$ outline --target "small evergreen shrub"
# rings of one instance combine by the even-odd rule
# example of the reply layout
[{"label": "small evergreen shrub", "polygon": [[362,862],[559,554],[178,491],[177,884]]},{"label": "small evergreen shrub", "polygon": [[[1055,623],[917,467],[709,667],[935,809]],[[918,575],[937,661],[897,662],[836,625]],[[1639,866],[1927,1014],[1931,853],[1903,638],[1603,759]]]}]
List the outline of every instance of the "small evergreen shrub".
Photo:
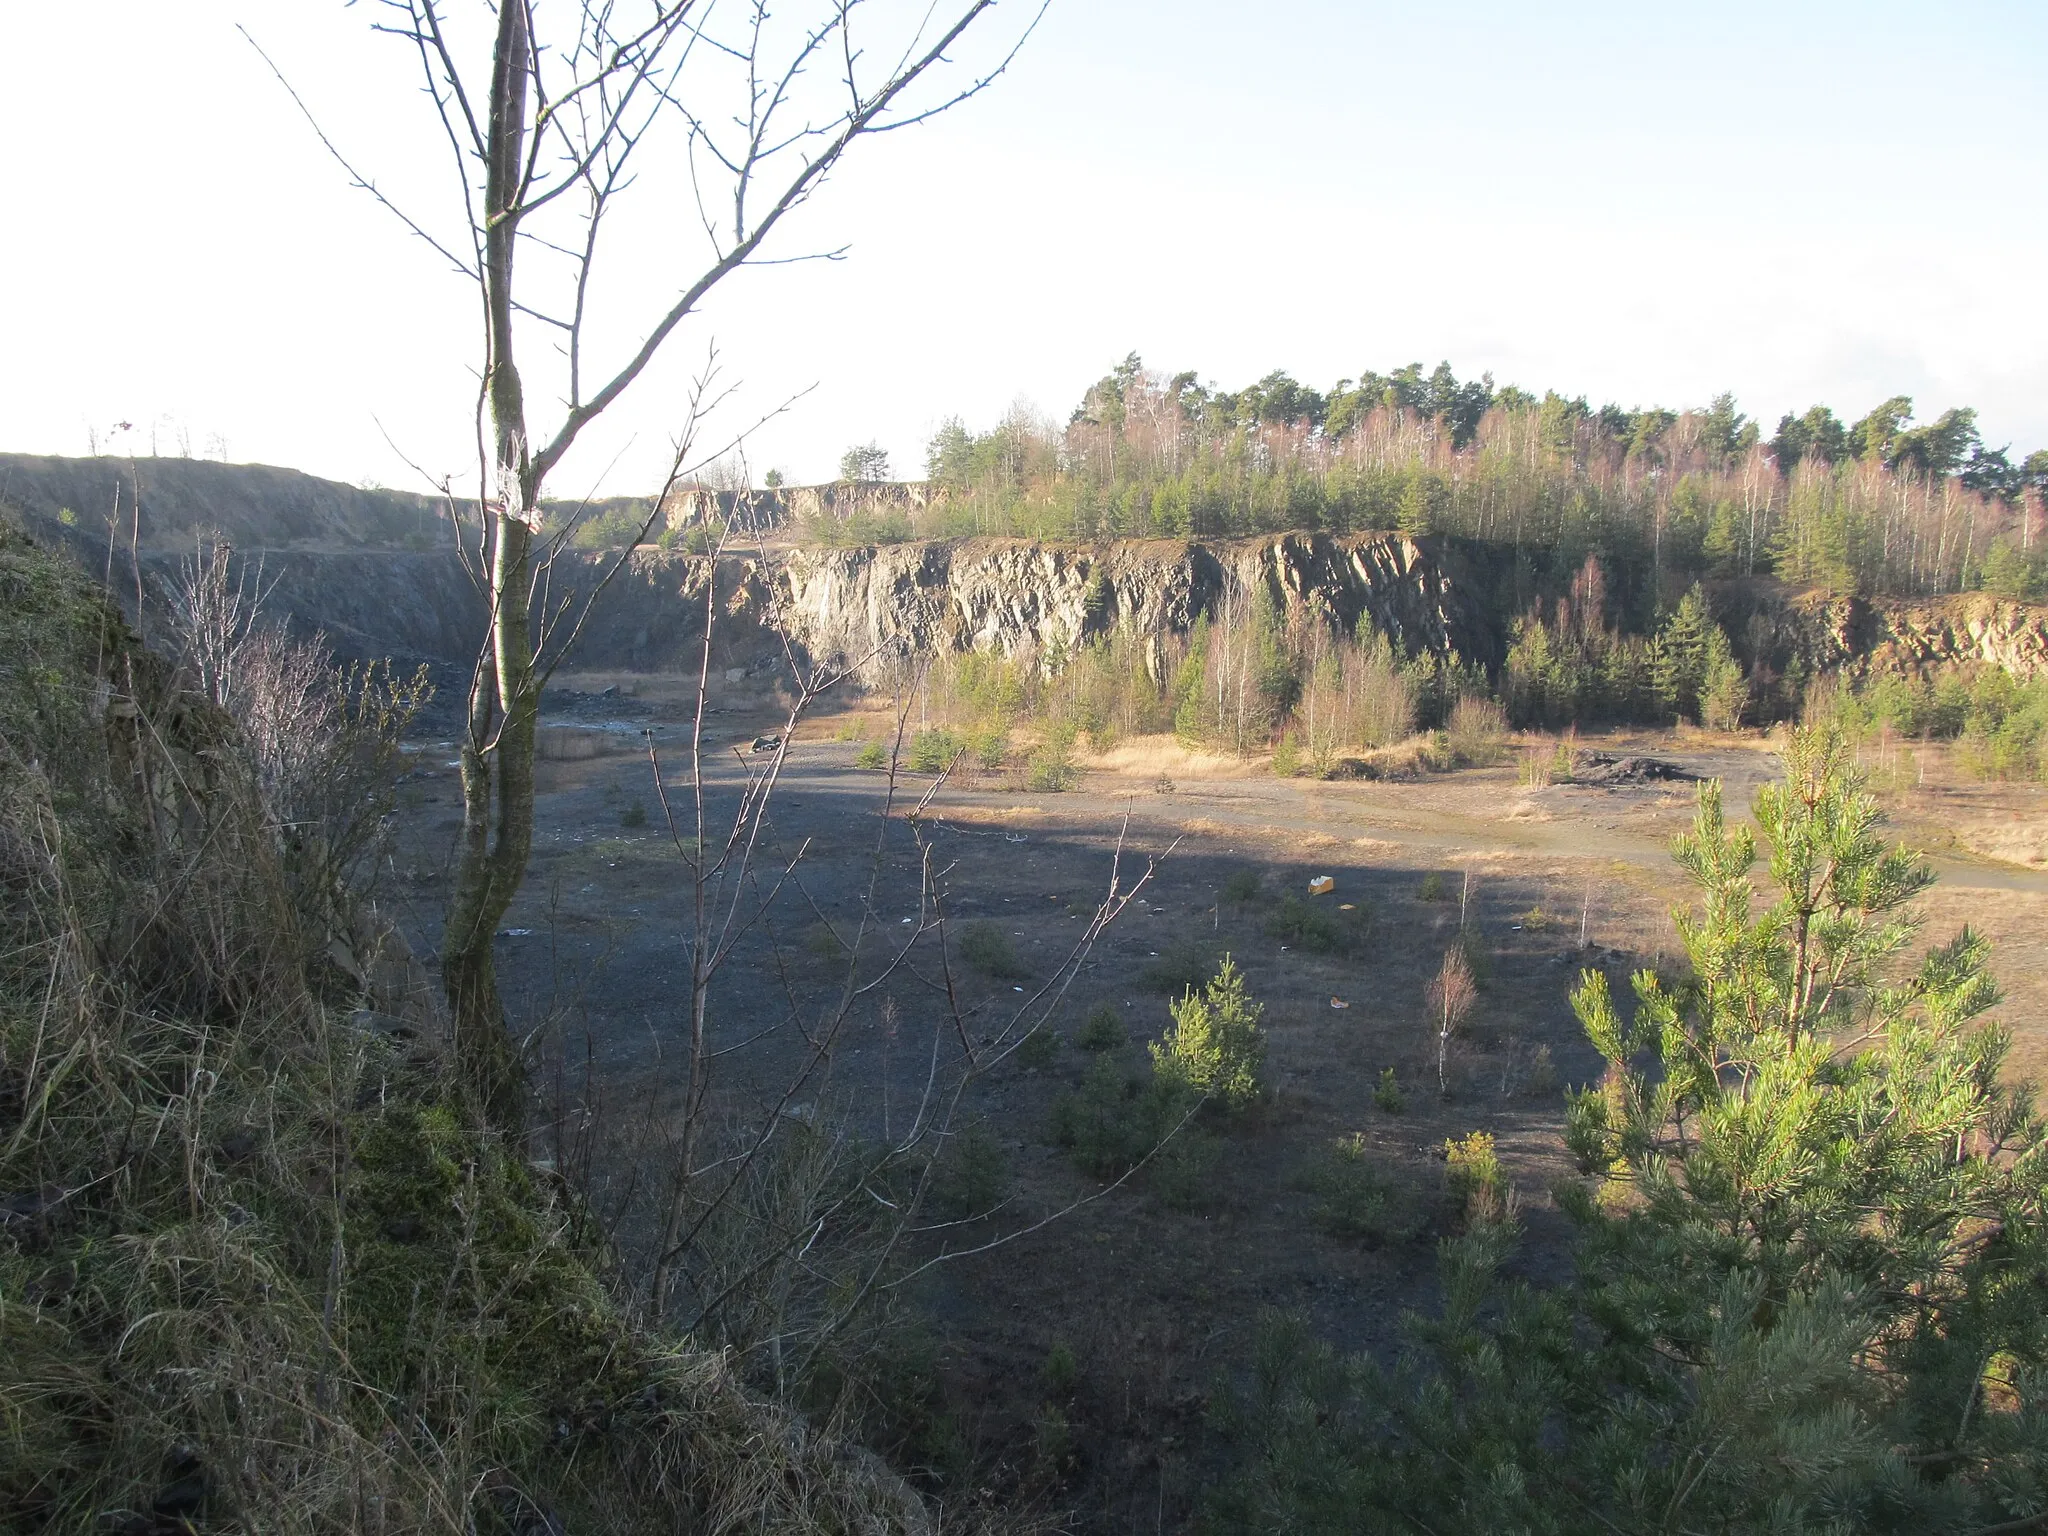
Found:
[{"label": "small evergreen shrub", "polygon": [[1216,961],[1210,946],[1197,940],[1182,939],[1169,942],[1141,971],[1140,980],[1151,990],[1171,995],[1203,986],[1213,971]]},{"label": "small evergreen shrub", "polygon": [[1168,1208],[1185,1212],[1207,1209],[1215,1206],[1217,1193],[1215,1174],[1222,1152],[1221,1139],[1192,1122],[1184,1126],[1157,1150],[1145,1173],[1152,1190]]},{"label": "small evergreen shrub", "polygon": [[1420,900],[1432,903],[1442,902],[1449,899],[1447,884],[1441,871],[1430,871],[1424,875],[1418,894]]},{"label": "small evergreen shrub", "polygon": [[959,943],[959,953],[966,962],[993,980],[1015,980],[1029,973],[1017,955],[1009,935],[989,920],[978,920],[966,926]]},{"label": "small evergreen shrub", "polygon": [[1045,793],[1061,793],[1072,789],[1078,781],[1078,770],[1073,761],[1070,747],[1048,742],[1033,753],[1027,763],[1026,784],[1031,791]]},{"label": "small evergreen shrub", "polygon": [[1299,1183],[1316,1197],[1315,1218],[1318,1225],[1336,1237],[1373,1246],[1412,1237],[1422,1224],[1416,1202],[1370,1160],[1363,1136],[1356,1133],[1337,1138],[1319,1152],[1302,1173]]},{"label": "small evergreen shrub", "polygon": [[1267,936],[1311,953],[1346,953],[1362,935],[1369,918],[1362,906],[1349,913],[1334,911],[1325,903],[1316,903],[1290,892],[1283,896],[1266,918],[1264,929]]},{"label": "small evergreen shrub", "polygon": [[1029,1069],[1041,1069],[1051,1066],[1057,1059],[1062,1041],[1061,1036],[1049,1028],[1041,1026],[1026,1035],[1016,1048],[1015,1057],[1020,1066]]},{"label": "small evergreen shrub", "polygon": [[644,802],[636,798],[625,806],[618,817],[621,827],[631,829],[643,827],[647,824],[648,816]]},{"label": "small evergreen shrub", "polygon": [[1008,728],[1000,724],[992,724],[975,733],[970,739],[969,748],[978,764],[986,770],[1000,770],[1007,764],[1010,751]]},{"label": "small evergreen shrub", "polygon": [[854,765],[862,770],[877,771],[884,769],[888,766],[889,754],[881,742],[870,742],[865,743],[856,754],[854,760]]},{"label": "small evergreen shrub", "polygon": [[1265,1042],[1260,1022],[1264,1007],[1249,997],[1242,974],[1227,954],[1203,993],[1188,992],[1170,1007],[1174,1024],[1166,1036],[1149,1047],[1157,1080],[1216,1099],[1230,1110],[1242,1110],[1259,1097]]},{"label": "small evergreen shrub", "polygon": [[906,764],[911,772],[934,774],[942,772],[952,765],[963,749],[963,742],[952,732],[943,728],[917,732],[913,737]]},{"label": "small evergreen shrub", "polygon": [[1008,1189],[1009,1165],[1001,1146],[986,1121],[978,1117],[970,1120],[953,1140],[938,1169],[935,1181],[937,1200],[943,1210],[957,1217],[977,1217],[986,1214],[1002,1202]]},{"label": "small evergreen shrub", "polygon": [[1080,1367],[1072,1349],[1063,1341],[1056,1341],[1048,1352],[1042,1371],[1043,1382],[1049,1395],[1056,1399],[1064,1400],[1072,1397],[1080,1378]]},{"label": "small evergreen shrub", "polygon": [[1300,749],[1291,733],[1284,736],[1272,753],[1271,770],[1274,776],[1284,778],[1297,776],[1301,768],[1301,756]]},{"label": "small evergreen shrub", "polygon": [[1405,1095],[1398,1082],[1395,1069],[1390,1066],[1382,1071],[1373,1095],[1375,1105],[1384,1112],[1392,1114],[1404,1113],[1406,1106]]},{"label": "small evergreen shrub", "polygon": [[1069,1152],[1077,1167],[1096,1178],[1114,1178],[1128,1171],[1185,1120],[1192,1097],[1184,1088],[1155,1076],[1150,1079],[1133,1078],[1114,1059],[1104,1056],[1094,1061],[1077,1090],[1061,1097],[1054,1106],[1051,1127],[1053,1141]]},{"label": "small evergreen shrub", "polygon": [[1461,1139],[1446,1139],[1447,1187],[1452,1202],[1466,1226],[1481,1226],[1505,1221],[1510,1214],[1509,1190],[1491,1133],[1476,1131]]},{"label": "small evergreen shrub", "polygon": [[1113,1004],[1104,1002],[1091,1011],[1076,1039],[1076,1043],[1081,1049],[1097,1054],[1118,1049],[1126,1043],[1128,1035],[1120,1013]]},{"label": "small evergreen shrub", "polygon": [[814,923],[805,931],[804,944],[807,951],[818,958],[828,962],[836,962],[845,958],[848,952],[847,946],[830,924],[820,921]]},{"label": "small evergreen shrub", "polygon": [[1260,896],[1262,885],[1262,875],[1257,869],[1247,866],[1234,870],[1224,881],[1220,891],[1222,899],[1241,905],[1249,904]]}]

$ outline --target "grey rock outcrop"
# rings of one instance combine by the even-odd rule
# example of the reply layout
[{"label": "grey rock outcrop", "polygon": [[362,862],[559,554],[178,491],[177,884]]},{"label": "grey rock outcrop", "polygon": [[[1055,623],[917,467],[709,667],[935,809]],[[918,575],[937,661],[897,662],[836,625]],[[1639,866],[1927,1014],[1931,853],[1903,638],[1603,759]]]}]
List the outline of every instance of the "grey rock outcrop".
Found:
[{"label": "grey rock outcrop", "polygon": [[2022,681],[2048,675],[2048,609],[1974,592],[1924,600],[1872,599],[1816,593],[1789,594],[1770,591],[1741,594],[1729,613],[1730,628],[1747,661],[1762,660],[1780,672],[1795,664],[1809,675],[1837,672],[1856,678],[1885,673],[1918,675],[1953,666],[1993,666]]}]

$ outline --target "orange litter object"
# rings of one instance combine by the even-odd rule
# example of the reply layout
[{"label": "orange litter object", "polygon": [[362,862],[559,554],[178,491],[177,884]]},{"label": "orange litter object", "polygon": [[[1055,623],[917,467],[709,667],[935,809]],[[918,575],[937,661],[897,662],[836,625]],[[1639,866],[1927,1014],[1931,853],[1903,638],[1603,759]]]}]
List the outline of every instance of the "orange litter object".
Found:
[{"label": "orange litter object", "polygon": [[1329,894],[1334,891],[1334,878],[1327,875],[1318,875],[1310,879],[1308,888],[1311,895],[1320,895]]}]

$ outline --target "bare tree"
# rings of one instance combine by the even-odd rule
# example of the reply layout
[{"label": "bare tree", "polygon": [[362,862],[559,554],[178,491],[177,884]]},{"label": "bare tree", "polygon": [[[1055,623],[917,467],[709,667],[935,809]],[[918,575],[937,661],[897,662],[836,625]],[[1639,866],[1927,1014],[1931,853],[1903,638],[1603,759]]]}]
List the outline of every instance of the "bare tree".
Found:
[{"label": "bare tree", "polygon": [[[462,234],[406,210],[355,168],[324,131],[321,140],[350,176],[472,284],[480,302],[477,522],[464,550],[488,602],[488,631],[475,663],[461,755],[464,819],[441,956],[458,1058],[494,1119],[513,1127],[524,1119],[520,1064],[507,1034],[493,965],[492,938],[526,871],[532,835],[534,750],[539,696],[550,666],[546,565],[561,543],[543,530],[542,490],[587,428],[625,395],[716,285],[739,268],[774,260],[765,247],[780,225],[813,196],[856,142],[927,120],[986,88],[1009,64],[1037,17],[985,68],[938,87],[963,39],[993,8],[995,0],[909,7],[892,33],[888,0],[795,0],[786,15],[761,0],[721,5],[718,0],[499,0],[488,29],[468,30],[489,13],[438,0],[381,0],[384,30],[411,50],[454,159]],[[630,191],[660,187],[663,172],[679,182],[679,201],[694,208],[704,241],[700,264],[645,316],[618,355],[600,359],[591,321],[613,216]],[[561,402],[550,423],[535,422],[522,363],[547,363],[552,341]],[[702,410],[718,402],[706,380],[677,439],[676,480]],[[580,626],[580,616],[554,625],[555,660]]]},{"label": "bare tree", "polygon": [[1448,1098],[1450,1042],[1470,1012],[1476,998],[1476,984],[1460,941],[1448,949],[1438,972],[1427,988],[1425,998],[1434,1045],[1440,1096]]}]

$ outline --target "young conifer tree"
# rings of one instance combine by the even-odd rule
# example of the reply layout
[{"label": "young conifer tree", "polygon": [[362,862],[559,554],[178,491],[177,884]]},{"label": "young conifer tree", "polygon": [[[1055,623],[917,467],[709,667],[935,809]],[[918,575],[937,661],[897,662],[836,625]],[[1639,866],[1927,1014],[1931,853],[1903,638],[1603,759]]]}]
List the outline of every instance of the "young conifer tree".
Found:
[{"label": "young conifer tree", "polygon": [[[1997,1000],[1984,941],[1967,929],[1911,962],[1915,900],[1933,880],[1923,861],[1882,837],[1882,817],[1833,732],[1794,736],[1785,781],[1758,793],[1755,831],[1727,826],[1718,785],[1703,786],[1694,827],[1673,849],[1701,902],[1678,920],[1690,968],[1680,981],[1639,972],[1632,1012],[1619,1007],[1600,973],[1586,972],[1572,1002],[1607,1067],[1602,1083],[1570,1098],[1568,1142],[1588,1180],[1559,1191],[1580,1232],[1577,1281],[1546,1291],[1497,1283],[1513,1229],[1485,1223],[1445,1246],[1443,1314],[1414,1328],[1419,1348],[1392,1373],[1338,1360],[1284,1321],[1267,1329],[1252,1457],[1223,1500],[1224,1523],[1296,1530],[1974,1532],[2048,1529],[2047,1151],[2029,1092],[2004,1080],[2008,1034],[1980,1018]],[[1761,896],[1753,875],[1761,835],[1772,891]]]}]

